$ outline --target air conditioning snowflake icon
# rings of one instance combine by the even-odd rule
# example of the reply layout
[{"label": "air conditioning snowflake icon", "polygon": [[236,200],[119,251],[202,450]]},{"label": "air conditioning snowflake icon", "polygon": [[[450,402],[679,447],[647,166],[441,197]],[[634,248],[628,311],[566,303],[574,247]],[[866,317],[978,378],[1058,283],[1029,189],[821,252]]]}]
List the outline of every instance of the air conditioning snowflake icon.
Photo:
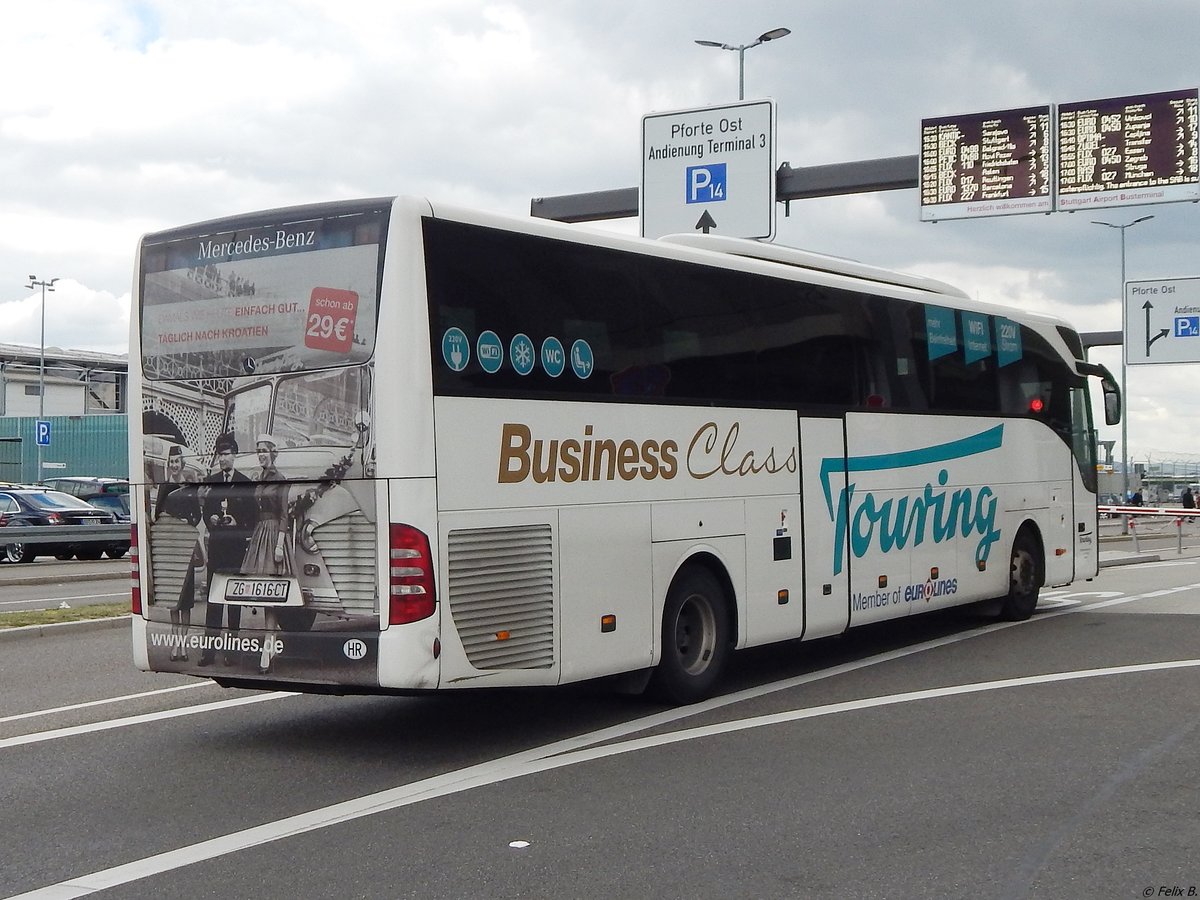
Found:
[{"label": "air conditioning snowflake icon", "polygon": [[531,344],[522,342],[512,348],[512,353],[515,366],[521,371],[525,372],[531,369],[533,364],[533,349]]}]

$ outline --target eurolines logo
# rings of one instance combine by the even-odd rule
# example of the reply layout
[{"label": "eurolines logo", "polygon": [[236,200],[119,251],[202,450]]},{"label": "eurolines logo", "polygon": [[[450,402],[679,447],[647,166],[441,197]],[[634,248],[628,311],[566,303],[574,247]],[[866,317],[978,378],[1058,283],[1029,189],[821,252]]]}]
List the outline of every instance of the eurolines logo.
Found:
[{"label": "eurolines logo", "polygon": [[[947,463],[999,449],[1002,443],[1004,425],[999,425],[973,436],[933,446],[895,453],[856,457],[830,457],[822,460],[820,476],[830,517],[838,535],[847,534],[851,552],[855,558],[862,558],[874,545],[883,553],[920,545],[927,539],[940,543],[978,533],[980,538],[975,550],[976,563],[984,563],[1001,533],[995,526],[997,500],[991,487],[944,489],[949,481],[949,468],[938,470],[937,485],[927,482],[920,493],[880,500],[870,491],[857,495],[853,473],[896,470],[940,463]],[[843,570],[846,540],[837,540],[834,546],[834,574]],[[830,484],[831,475],[845,471],[847,486],[840,491],[835,505]]]}]

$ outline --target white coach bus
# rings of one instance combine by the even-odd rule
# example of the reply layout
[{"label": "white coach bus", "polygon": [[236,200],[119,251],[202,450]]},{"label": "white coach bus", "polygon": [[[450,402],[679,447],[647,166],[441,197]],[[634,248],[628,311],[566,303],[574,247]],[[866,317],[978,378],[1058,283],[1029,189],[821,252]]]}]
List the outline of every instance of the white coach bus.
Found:
[{"label": "white coach bus", "polygon": [[1101,379],[1108,422],[1118,419],[1120,399],[1110,374],[1085,360],[1079,335],[1058,319],[980,304],[944,283],[773,245],[694,234],[649,241],[533,219],[509,219],[401,197],[268,210],[146,235],[139,246],[131,335],[130,407],[145,412],[131,430],[131,472],[150,472],[136,491],[133,652],[139,668],[211,677],[225,685],[346,694],[553,685],[624,673],[674,703],[710,695],[732,650],[784,640],[838,635],[852,626],[989,599],[1010,620],[1031,616],[1041,587],[1095,576],[1098,564],[1095,449],[1087,375]]}]

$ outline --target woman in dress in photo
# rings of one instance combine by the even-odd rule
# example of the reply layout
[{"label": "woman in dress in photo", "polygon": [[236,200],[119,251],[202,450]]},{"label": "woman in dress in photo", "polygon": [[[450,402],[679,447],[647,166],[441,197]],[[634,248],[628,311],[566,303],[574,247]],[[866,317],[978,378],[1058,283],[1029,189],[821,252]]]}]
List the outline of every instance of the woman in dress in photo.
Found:
[{"label": "woman in dress in photo", "polygon": [[[241,571],[245,574],[289,578],[293,571],[288,510],[289,486],[275,465],[278,452],[278,442],[272,435],[264,434],[257,437],[256,452],[260,469],[255,478],[254,498],[257,509],[257,520],[247,548]],[[260,675],[269,672],[275,644],[272,633],[278,628],[276,610],[270,606],[263,608],[268,635],[264,641],[259,664]]]},{"label": "woman in dress in photo", "polygon": [[[172,661],[187,661],[186,638],[195,601],[196,569],[204,565],[204,536],[196,531],[201,525],[196,483],[188,478],[185,471],[182,447],[176,444],[169,447],[164,481],[159,484],[154,505],[154,537],[158,544],[176,543],[189,545],[191,549],[188,562],[176,601],[170,612],[173,636],[170,657]],[[171,582],[171,574],[156,572],[156,582],[165,585]],[[162,557],[156,553],[156,561]]]}]

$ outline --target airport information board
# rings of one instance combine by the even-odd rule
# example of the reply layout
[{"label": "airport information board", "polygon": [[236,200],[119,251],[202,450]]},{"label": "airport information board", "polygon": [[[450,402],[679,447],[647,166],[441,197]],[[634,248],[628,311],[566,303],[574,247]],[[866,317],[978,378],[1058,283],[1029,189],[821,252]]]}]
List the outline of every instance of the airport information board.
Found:
[{"label": "airport information board", "polygon": [[923,119],[919,176],[921,221],[1100,208],[1200,200],[1200,90],[1195,88],[1161,93]]},{"label": "airport information board", "polygon": [[1058,209],[1069,210],[1200,199],[1200,156],[1197,144],[1197,89],[1065,104],[1058,107]]},{"label": "airport information board", "polygon": [[921,215],[923,221],[1052,211],[1051,107],[1042,106],[922,120],[920,167]]}]

